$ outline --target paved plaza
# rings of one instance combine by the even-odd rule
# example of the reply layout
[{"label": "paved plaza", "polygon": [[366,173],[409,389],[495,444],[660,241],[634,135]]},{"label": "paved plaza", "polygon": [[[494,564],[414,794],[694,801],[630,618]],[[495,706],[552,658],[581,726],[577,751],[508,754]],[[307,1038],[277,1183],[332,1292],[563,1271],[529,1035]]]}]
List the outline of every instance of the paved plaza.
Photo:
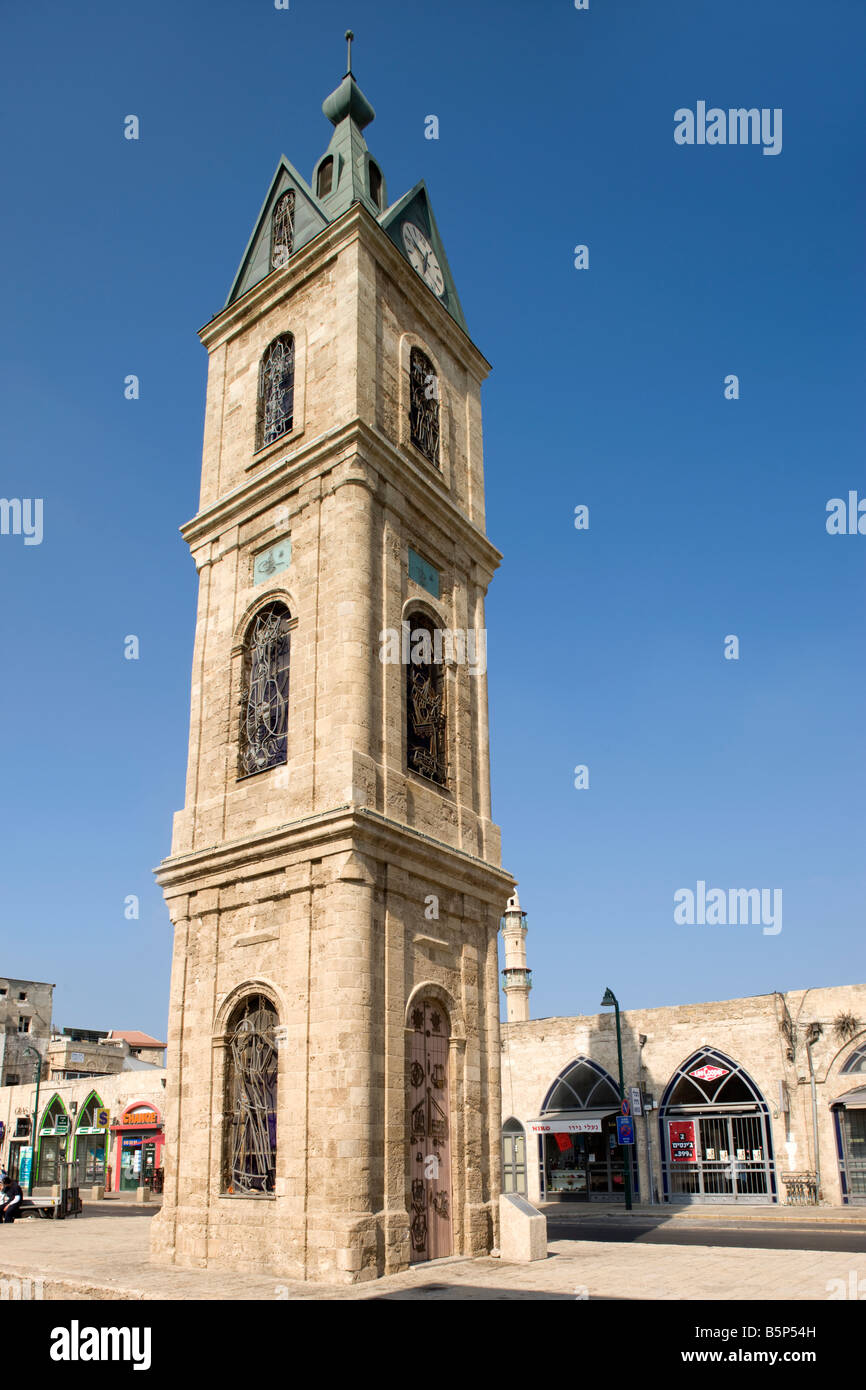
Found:
[{"label": "paved plaza", "polygon": [[[550,1240],[548,1259],[529,1265],[508,1264],[497,1258],[451,1258],[359,1286],[338,1286],[283,1282],[271,1275],[155,1267],[149,1261],[150,1209],[112,1206],[61,1222],[28,1219],[0,1229],[0,1279],[41,1279],[44,1299],[145,1300],[351,1300],[368,1299],[511,1300],[522,1299],[751,1300],[828,1300],[832,1291],[860,1289],[866,1299],[866,1226],[860,1221],[844,1222],[841,1214],[824,1213],[824,1218],[863,1233],[863,1253],[787,1249],[719,1248],[711,1244],[665,1245],[642,1243],[638,1231],[632,1242]],[[678,1214],[667,1222],[695,1228],[694,1214]],[[712,1218],[706,1225],[707,1242],[713,1238]],[[814,1216],[803,1223],[803,1230],[814,1224]]]}]

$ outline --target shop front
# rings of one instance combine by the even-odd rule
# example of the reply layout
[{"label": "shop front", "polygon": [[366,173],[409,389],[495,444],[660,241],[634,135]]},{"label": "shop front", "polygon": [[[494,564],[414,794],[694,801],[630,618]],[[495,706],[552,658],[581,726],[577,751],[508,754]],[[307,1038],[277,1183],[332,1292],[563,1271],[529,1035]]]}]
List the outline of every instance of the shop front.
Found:
[{"label": "shop front", "polygon": [[765,1204],[777,1201],[775,1176],[768,1108],[757,1086],[737,1063],[712,1049],[702,1049],[681,1065],[666,1088],[659,1113],[663,1186],[666,1199],[678,1203],[726,1203]]},{"label": "shop front", "polygon": [[39,1134],[39,1142],[35,1182],[40,1186],[50,1186],[63,1183],[65,1179],[65,1165],[67,1161],[70,1135],[70,1117],[60,1097],[54,1095],[43,1113]]},{"label": "shop front", "polygon": [[626,1161],[631,1163],[632,1191],[638,1195],[638,1176],[633,1146],[622,1146],[617,1143],[616,1120],[621,1104],[618,1088],[610,1075],[595,1063],[583,1058],[571,1064],[557,1077],[545,1098],[540,1117],[526,1124],[528,1133],[537,1136],[538,1144],[541,1201],[562,1201],[609,1202],[625,1198]]},{"label": "shop front", "polygon": [[131,1191],[141,1186],[158,1187],[162,1168],[162,1152],[164,1141],[163,1122],[160,1113],[148,1102],[136,1102],[125,1109],[116,1123],[110,1126],[114,1142],[113,1187],[115,1191]]},{"label": "shop front", "polygon": [[[11,1178],[26,1184],[29,1176],[27,1160],[23,1160],[25,1149],[30,1155],[31,1133],[31,1118],[20,1116],[15,1119],[15,1127],[10,1136],[6,1166]],[[23,1172],[24,1178],[18,1177]]]},{"label": "shop front", "polygon": [[847,1059],[841,1070],[841,1077],[853,1087],[831,1101],[843,1204],[866,1205],[866,1044],[860,1044]]},{"label": "shop front", "polygon": [[79,1114],[75,1132],[75,1143],[73,1157],[75,1161],[78,1187],[105,1186],[109,1116],[97,1093],[93,1092],[87,1099]]}]

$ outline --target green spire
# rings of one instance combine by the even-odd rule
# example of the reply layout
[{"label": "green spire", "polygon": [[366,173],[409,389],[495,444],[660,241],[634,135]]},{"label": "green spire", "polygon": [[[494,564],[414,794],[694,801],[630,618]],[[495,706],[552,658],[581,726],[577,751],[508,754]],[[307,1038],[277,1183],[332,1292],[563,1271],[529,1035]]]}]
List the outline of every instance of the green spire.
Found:
[{"label": "green spire", "polygon": [[352,72],[352,31],[347,29],[345,37],[348,43],[348,71],[340,84],[326,99],[321,110],[335,128],[327,151],[314,170],[313,187],[330,220],[335,220],[355,202],[362,202],[377,219],[386,205],[384,181],[376,163],[372,161],[362,132],[375,119],[375,111],[359,87]]}]

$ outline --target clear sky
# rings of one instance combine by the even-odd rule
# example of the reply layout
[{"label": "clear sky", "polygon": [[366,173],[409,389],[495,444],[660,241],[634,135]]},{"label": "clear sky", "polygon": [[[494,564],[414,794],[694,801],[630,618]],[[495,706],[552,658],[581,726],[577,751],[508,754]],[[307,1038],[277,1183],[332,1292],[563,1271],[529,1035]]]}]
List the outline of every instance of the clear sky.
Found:
[{"label": "clear sky", "polygon": [[[195,331],[222,306],[281,152],[308,177],[331,135],[320,105],[345,72],[345,27],[356,30],[354,70],[378,117],[366,134],[394,199],[425,177],[473,338],[495,368],[484,390],[488,532],[506,558],[489,591],[488,616],[495,819],[529,916],[534,1016],[595,1011],[606,984],[632,1008],[864,980],[864,535],[828,536],[826,502],[866,488],[863,448],[864,293],[864,52],[866,9],[860,0],[594,0],[580,13],[570,0],[295,0],[282,12],[267,0],[155,0],[140,5],[47,3],[6,8],[2,113],[2,495],[44,499],[43,543],[2,535],[2,972],[56,982],[56,1023],[141,1029],[165,1030],[172,930],[151,870],[170,849],[171,815],[183,802],[197,576],[177,528],[197,510],[206,361]],[[673,893],[703,880],[709,887],[782,889],[783,928],[675,924]],[[782,149],[674,143],[675,110],[706,106],[782,108]],[[126,115],[139,115],[140,140],[122,138]],[[124,400],[124,377],[140,377],[140,400]],[[126,635],[140,638],[140,661],[123,659]],[[739,636],[739,661],[723,659],[726,635]],[[589,530],[574,530],[576,505],[590,507]],[[574,269],[575,245],[589,246],[589,269]],[[724,399],[724,379],[739,376],[739,400]],[[589,788],[574,789],[575,765],[589,767]],[[439,140],[424,139],[427,115],[439,116]],[[123,916],[128,894],[140,897],[139,920]]]}]

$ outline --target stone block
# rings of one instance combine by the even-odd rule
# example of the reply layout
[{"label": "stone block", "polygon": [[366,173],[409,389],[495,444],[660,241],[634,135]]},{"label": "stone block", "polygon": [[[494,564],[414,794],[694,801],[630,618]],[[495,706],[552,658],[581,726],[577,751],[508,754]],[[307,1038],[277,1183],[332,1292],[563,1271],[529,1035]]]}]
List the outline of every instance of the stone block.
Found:
[{"label": "stone block", "polygon": [[547,1234],[545,1217],[523,1198],[512,1194],[500,1194],[500,1255],[503,1260],[522,1263],[543,1260],[547,1258]]}]

